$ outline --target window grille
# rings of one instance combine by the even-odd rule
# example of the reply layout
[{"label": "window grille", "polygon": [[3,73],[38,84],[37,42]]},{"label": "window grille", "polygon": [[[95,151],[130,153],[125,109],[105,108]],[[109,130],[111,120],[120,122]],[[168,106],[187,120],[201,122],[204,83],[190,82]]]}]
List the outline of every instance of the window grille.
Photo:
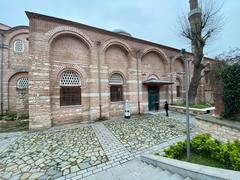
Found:
[{"label": "window grille", "polygon": [[28,87],[28,78],[26,77],[22,77],[24,78],[20,78],[17,82],[17,88],[20,89],[27,89]]},{"label": "window grille", "polygon": [[64,71],[61,76],[60,83],[60,105],[63,106],[80,105],[81,103],[81,83],[79,75],[76,72],[68,70],[69,71]]},{"label": "window grille", "polygon": [[14,51],[17,52],[23,52],[24,50],[24,44],[22,40],[16,40],[14,43]]},{"label": "window grille", "polygon": [[67,87],[65,86],[60,88],[60,105],[63,106],[80,105],[81,103],[81,88],[82,87],[78,86],[73,87],[75,86]]},{"label": "window grille", "polygon": [[109,84],[114,85],[122,85],[123,84],[123,80],[121,75],[116,73],[112,75],[110,80]]},{"label": "window grille", "polygon": [[65,71],[61,76],[60,82],[60,86],[81,86],[81,83],[79,75],[76,72],[72,71]]},{"label": "window grille", "polygon": [[122,85],[112,85],[110,88],[110,98],[112,102],[121,101],[123,100],[123,89]]}]

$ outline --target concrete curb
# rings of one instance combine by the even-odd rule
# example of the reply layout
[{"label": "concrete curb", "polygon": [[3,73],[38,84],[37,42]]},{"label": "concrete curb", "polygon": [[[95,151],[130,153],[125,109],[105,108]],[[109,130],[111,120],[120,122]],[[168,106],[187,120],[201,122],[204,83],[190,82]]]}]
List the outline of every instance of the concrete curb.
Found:
[{"label": "concrete curb", "polygon": [[144,162],[160,168],[165,169],[173,173],[176,173],[184,177],[189,177],[195,180],[218,180],[216,179],[239,180],[240,178],[240,172],[236,171],[223,169],[219,168],[210,167],[191,163],[186,162],[173,159],[166,158],[161,156],[153,155],[145,155],[140,158],[142,162]]}]

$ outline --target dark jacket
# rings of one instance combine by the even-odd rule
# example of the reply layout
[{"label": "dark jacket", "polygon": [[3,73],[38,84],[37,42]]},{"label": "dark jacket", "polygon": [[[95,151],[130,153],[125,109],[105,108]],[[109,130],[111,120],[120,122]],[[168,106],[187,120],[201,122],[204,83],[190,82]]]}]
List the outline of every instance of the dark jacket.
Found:
[{"label": "dark jacket", "polygon": [[166,110],[168,110],[169,106],[168,108],[168,103],[165,103],[164,108]]}]

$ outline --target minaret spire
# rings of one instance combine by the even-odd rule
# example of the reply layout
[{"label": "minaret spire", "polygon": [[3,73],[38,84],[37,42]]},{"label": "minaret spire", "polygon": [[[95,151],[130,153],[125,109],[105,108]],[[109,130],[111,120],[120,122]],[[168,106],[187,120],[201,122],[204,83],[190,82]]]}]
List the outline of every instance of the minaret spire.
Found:
[{"label": "minaret spire", "polygon": [[198,0],[189,0],[190,6],[190,10],[197,9],[198,7]]}]

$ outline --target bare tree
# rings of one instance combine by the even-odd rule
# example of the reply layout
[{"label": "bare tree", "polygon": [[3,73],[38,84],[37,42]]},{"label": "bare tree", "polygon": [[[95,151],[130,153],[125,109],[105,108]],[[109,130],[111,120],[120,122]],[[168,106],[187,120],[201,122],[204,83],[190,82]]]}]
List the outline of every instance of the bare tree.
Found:
[{"label": "bare tree", "polygon": [[205,67],[203,63],[204,53],[204,48],[210,39],[213,39],[223,27],[223,17],[220,13],[221,7],[222,9],[222,4],[218,4],[213,0],[207,0],[209,1],[204,0],[200,1],[199,6],[197,0],[190,0],[190,6],[191,10],[188,16],[188,19],[185,15],[182,19],[181,17],[180,26],[180,32],[182,36],[191,42],[193,57],[193,63],[194,67],[193,72],[193,76],[192,76],[189,88],[189,98],[190,104],[194,104],[197,93],[197,89],[199,85],[201,78],[201,72]]}]

